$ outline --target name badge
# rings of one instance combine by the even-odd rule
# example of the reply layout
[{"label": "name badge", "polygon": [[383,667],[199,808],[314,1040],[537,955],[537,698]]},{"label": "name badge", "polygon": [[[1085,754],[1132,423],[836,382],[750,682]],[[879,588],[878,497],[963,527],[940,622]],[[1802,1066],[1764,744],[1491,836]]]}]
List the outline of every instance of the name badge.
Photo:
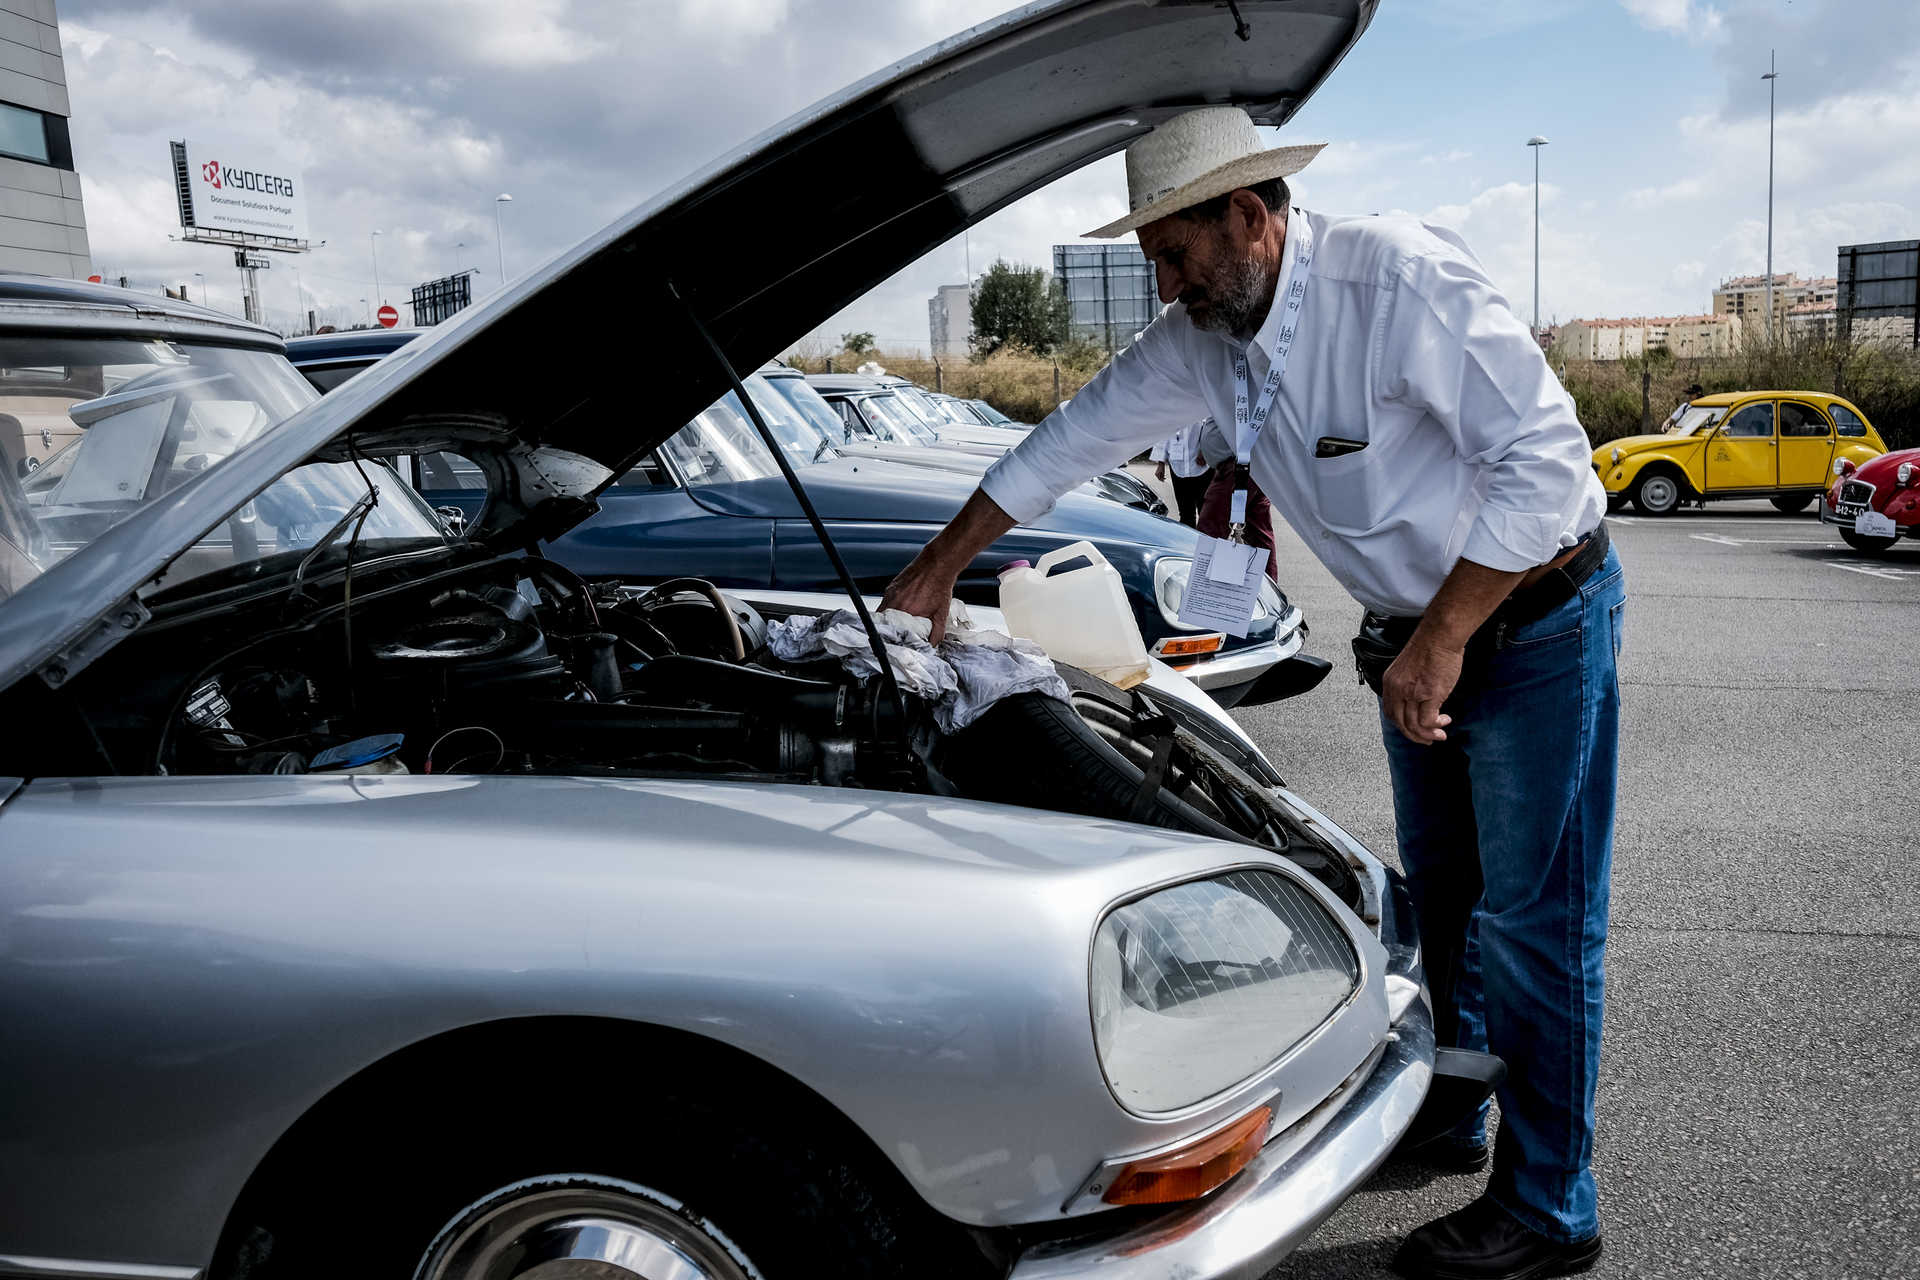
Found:
[{"label": "name badge", "polygon": [[1189,576],[1178,617],[1182,624],[1243,638],[1248,634],[1263,583],[1270,550],[1203,535],[1198,538],[1194,566]]}]

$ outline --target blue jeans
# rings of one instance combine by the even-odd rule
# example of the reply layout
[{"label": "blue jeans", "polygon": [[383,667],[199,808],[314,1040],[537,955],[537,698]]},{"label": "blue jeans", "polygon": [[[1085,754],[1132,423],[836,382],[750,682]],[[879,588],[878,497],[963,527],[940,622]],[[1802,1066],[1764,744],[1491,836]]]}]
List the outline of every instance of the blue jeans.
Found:
[{"label": "blue jeans", "polygon": [[[1625,609],[1624,574],[1614,551],[1606,560],[1573,597],[1534,621],[1476,640],[1446,711],[1453,717],[1445,743],[1417,746],[1381,717],[1393,784],[1398,842],[1416,911],[1440,1043],[1498,1053],[1510,1070],[1497,1094],[1503,1115],[1488,1194],[1531,1229],[1563,1243],[1588,1239],[1598,1231],[1596,1192],[1590,1167],[1603,1008],[1604,963],[1617,767],[1619,697],[1616,667]],[[1484,1112],[1455,1135],[1469,1141],[1484,1134]]]}]

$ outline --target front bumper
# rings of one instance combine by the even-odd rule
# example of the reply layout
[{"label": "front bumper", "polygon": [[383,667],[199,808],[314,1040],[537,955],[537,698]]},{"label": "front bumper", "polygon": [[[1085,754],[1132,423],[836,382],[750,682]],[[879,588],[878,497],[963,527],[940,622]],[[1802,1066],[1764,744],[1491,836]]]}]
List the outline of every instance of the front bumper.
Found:
[{"label": "front bumper", "polygon": [[1303,612],[1296,606],[1290,606],[1288,613],[1279,620],[1272,641],[1229,651],[1190,663],[1168,663],[1200,688],[1210,691],[1235,687],[1255,681],[1279,663],[1299,652],[1304,642]]},{"label": "front bumper", "polygon": [[1435,1043],[1431,1016],[1423,999],[1412,1001],[1370,1070],[1268,1144],[1250,1166],[1212,1196],[1106,1237],[1049,1242],[1030,1249],[1014,1266],[1009,1280],[1046,1280],[1097,1275],[1102,1280],[1162,1280],[1169,1276],[1206,1280],[1261,1276],[1299,1246],[1390,1154],[1419,1111],[1431,1079]]},{"label": "front bumper", "polygon": [[1148,1218],[1128,1217],[1126,1227],[1102,1234],[1079,1234],[1035,1244],[1019,1257],[1008,1280],[1055,1280],[1097,1276],[1101,1280],[1237,1280],[1262,1276],[1295,1249],[1387,1159],[1419,1114],[1433,1077],[1436,1038],[1408,901],[1403,887],[1388,885],[1382,906],[1382,941],[1387,944],[1390,1033],[1380,1050],[1319,1107],[1270,1140],[1246,1170],[1208,1197]]},{"label": "front bumper", "polygon": [[[1855,528],[1855,518],[1851,516],[1838,516],[1822,499],[1818,505],[1820,519],[1822,523],[1850,531]],[[1896,523],[1894,535],[1895,539],[1906,538],[1920,538],[1920,525],[1912,524],[1902,525]]]}]

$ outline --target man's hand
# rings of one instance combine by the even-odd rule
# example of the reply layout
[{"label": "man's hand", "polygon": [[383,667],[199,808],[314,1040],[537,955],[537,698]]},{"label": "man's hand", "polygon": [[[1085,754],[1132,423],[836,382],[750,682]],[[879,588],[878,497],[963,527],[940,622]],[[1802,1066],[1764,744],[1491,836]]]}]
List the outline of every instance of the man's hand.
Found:
[{"label": "man's hand", "polygon": [[1416,635],[1388,669],[1382,681],[1382,704],[1388,718],[1410,740],[1423,746],[1447,739],[1446,728],[1452,719],[1440,709],[1460,678],[1465,651]]},{"label": "man's hand", "polygon": [[1164,481],[1166,478],[1167,465],[1162,461],[1155,464],[1155,477],[1156,481]]},{"label": "man's hand", "polygon": [[896,609],[930,620],[932,628],[928,642],[937,646],[942,640],[958,576],[936,563],[926,563],[929,547],[894,578],[883,594],[881,609]]},{"label": "man's hand", "polygon": [[981,490],[976,490],[953,520],[922,549],[912,562],[890,583],[882,599],[882,608],[895,608],[931,621],[930,642],[938,646],[944,634],[950,605],[959,575],[974,557],[1014,526],[1015,521]]}]

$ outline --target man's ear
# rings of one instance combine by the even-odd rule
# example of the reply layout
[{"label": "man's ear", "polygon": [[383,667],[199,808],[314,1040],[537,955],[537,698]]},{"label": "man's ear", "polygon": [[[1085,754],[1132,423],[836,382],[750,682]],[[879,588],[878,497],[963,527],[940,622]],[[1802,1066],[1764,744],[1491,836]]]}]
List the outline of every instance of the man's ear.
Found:
[{"label": "man's ear", "polygon": [[1266,235],[1269,222],[1273,216],[1261,199],[1248,189],[1240,188],[1230,193],[1227,221],[1236,250],[1261,240]]}]

